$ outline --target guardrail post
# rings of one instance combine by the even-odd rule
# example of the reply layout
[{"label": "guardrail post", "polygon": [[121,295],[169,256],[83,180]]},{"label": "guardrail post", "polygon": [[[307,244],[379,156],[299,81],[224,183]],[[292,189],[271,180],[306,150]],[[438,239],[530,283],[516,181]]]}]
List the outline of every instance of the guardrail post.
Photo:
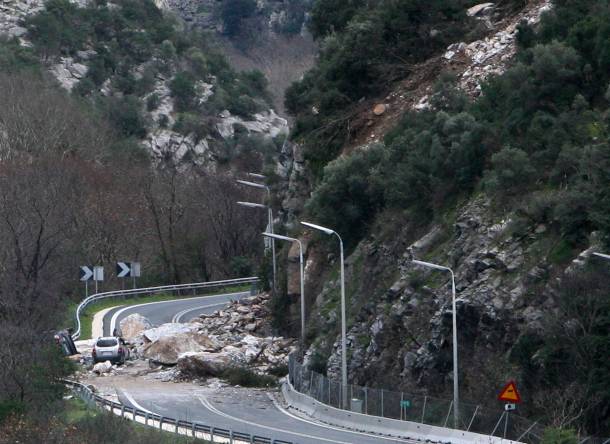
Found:
[{"label": "guardrail post", "polygon": [[195,437],[196,437],[196,427],[195,423],[192,423],[192,436]]},{"label": "guardrail post", "polygon": [[364,389],[365,413],[366,414],[368,415],[368,391],[367,387],[364,387]]},{"label": "guardrail post", "polygon": [[145,425],[148,426],[148,422],[149,414],[148,412],[145,412]]},{"label": "guardrail post", "polygon": [[125,405],[121,405],[121,415],[122,419],[124,417],[125,409]]},{"label": "guardrail post", "polygon": [[174,433],[176,433],[177,435],[179,427],[179,422],[180,421],[176,420],[175,425],[175,429]]},{"label": "guardrail post", "polygon": [[229,440],[230,444],[233,444],[234,440],[233,439],[233,432],[231,429],[229,432]]},{"label": "guardrail post", "polygon": [[162,432],[163,428],[162,429],[163,422],[163,418],[164,417],[160,416],[159,423],[159,430],[161,430]]},{"label": "guardrail post", "polygon": [[381,406],[381,417],[384,417],[384,403],[383,390],[382,388],[380,392],[381,400],[380,404]]},{"label": "guardrail post", "polygon": [[136,413],[137,409],[135,408],[134,407],[132,419],[135,423],[136,419],[136,415],[137,417]]},{"label": "guardrail post", "polygon": [[210,441],[213,442],[214,442],[214,428],[210,426]]}]

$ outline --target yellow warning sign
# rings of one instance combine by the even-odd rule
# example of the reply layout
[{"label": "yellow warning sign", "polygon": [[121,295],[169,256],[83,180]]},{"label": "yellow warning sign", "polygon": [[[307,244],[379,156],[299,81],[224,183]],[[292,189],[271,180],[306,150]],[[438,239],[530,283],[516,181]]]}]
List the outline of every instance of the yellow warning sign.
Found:
[{"label": "yellow warning sign", "polygon": [[521,402],[521,398],[514,381],[510,381],[503,389],[498,397],[499,400],[513,403],[517,403]]}]

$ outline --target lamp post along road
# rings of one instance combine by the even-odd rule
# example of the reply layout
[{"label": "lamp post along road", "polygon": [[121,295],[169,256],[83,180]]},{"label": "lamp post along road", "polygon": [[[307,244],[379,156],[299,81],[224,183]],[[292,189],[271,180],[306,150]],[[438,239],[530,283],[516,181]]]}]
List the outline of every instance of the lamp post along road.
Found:
[{"label": "lamp post along road", "polygon": [[459,408],[458,375],[458,357],[457,334],[456,298],[455,277],[451,268],[418,260],[412,260],[413,263],[430,268],[443,271],[447,271],[451,274],[452,288],[452,318],[453,354],[453,406],[454,428],[458,428],[459,424]]},{"label": "lamp post along road", "polygon": [[593,252],[592,254],[598,257],[608,260],[610,260],[610,255],[596,252]]},{"label": "lamp post along road", "polygon": [[342,238],[340,236],[337,232],[331,229],[307,222],[301,222],[301,224],[310,228],[323,232],[328,235],[336,235],[339,240],[340,248],[340,269],[341,291],[341,359],[342,363],[341,367],[342,379],[342,404],[343,408],[347,408],[347,366],[346,333],[346,305],[345,290],[344,267],[344,254]]},{"label": "lamp post along road", "polygon": [[[270,203],[271,197],[270,188],[266,185],[254,182],[242,180],[237,180],[237,183],[247,186],[266,190],[269,204],[268,206],[263,205],[262,207],[268,209],[268,228],[270,233],[274,233],[273,222],[273,216],[272,209]],[[275,295],[276,285],[276,274],[277,270],[276,266],[275,243],[273,238],[271,238],[272,259],[273,275],[273,292]],[[264,176],[256,173],[248,173],[249,176],[259,178],[264,178]]]},{"label": "lamp post along road", "polygon": [[300,271],[300,290],[301,296],[300,300],[301,322],[301,351],[304,352],[305,348],[305,307],[304,284],[304,272],[303,251],[302,242],[298,239],[266,232],[264,232],[263,235],[272,239],[276,239],[290,242],[294,242],[298,243],[299,247]]}]

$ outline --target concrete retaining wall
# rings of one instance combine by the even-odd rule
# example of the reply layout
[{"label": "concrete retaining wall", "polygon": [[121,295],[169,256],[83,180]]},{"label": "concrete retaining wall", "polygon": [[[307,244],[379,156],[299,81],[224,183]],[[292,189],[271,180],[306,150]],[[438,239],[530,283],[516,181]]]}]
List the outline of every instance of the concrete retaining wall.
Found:
[{"label": "concrete retaining wall", "polygon": [[386,436],[392,436],[440,443],[463,444],[524,444],[519,442],[486,435],[441,427],[362,414],[335,408],[322,403],[307,395],[297,392],[287,380],[282,386],[282,393],[288,405],[304,413],[313,418],[329,424],[338,426],[353,430],[375,433]]}]

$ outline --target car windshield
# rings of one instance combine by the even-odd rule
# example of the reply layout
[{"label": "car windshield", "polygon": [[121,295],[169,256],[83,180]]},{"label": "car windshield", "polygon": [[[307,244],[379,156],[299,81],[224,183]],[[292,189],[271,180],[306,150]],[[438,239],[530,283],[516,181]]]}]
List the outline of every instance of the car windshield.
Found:
[{"label": "car windshield", "polygon": [[113,347],[117,345],[117,340],[113,338],[109,339],[99,339],[97,342],[96,346],[99,347]]}]

